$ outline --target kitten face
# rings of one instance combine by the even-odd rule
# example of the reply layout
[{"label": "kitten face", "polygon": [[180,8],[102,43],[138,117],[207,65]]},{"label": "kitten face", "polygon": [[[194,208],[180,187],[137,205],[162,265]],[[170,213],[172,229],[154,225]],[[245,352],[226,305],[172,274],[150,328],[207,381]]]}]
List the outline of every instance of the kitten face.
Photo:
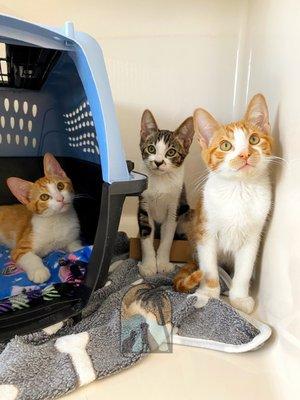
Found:
[{"label": "kitten face", "polygon": [[194,118],[195,127],[202,150],[202,156],[209,169],[224,176],[231,177],[241,177],[253,176],[263,173],[267,168],[272,153],[271,146],[272,140],[270,134],[267,105],[262,95],[256,95],[251,101],[248,107],[244,120],[226,125],[221,125],[208,113],[205,110],[199,109],[195,111]]},{"label": "kitten face", "polygon": [[67,178],[53,177],[42,177],[32,184],[28,197],[29,201],[26,205],[29,210],[35,213],[46,217],[65,212],[71,207],[74,196],[74,193],[71,181]]},{"label": "kitten face", "polygon": [[145,110],[143,114],[141,124],[141,134],[140,147],[143,160],[148,170],[156,174],[162,174],[170,172],[181,166],[188,153],[192,140],[194,132],[193,126],[193,122],[191,117],[185,120],[178,129],[173,132],[166,130],[159,130],[153,116],[149,110]]},{"label": "kitten face", "polygon": [[67,176],[57,161],[52,154],[48,153],[44,155],[44,170],[45,176],[39,179],[33,183],[16,177],[12,177],[7,180],[7,183],[14,196],[32,212],[41,216],[47,217],[68,211],[72,207],[72,203],[74,196],[74,191],[71,181]]}]

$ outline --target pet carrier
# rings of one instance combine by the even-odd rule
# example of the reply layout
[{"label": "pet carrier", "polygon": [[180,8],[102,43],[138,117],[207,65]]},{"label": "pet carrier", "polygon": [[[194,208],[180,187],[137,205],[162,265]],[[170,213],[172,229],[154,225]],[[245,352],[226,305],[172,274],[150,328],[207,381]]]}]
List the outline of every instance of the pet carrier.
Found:
[{"label": "pet carrier", "polygon": [[57,29],[40,26],[7,16],[0,16],[1,55],[0,64],[0,184],[1,204],[11,204],[16,202],[5,183],[8,176],[16,176],[33,181],[43,175],[42,158],[45,153],[49,152],[55,155],[72,181],[76,192],[81,194],[74,204],[81,224],[82,238],[86,244],[94,244],[91,255],[84,284],[72,297],[65,299],[53,299],[44,304],[0,315],[0,339],[5,339],[17,333],[26,333],[52,324],[71,316],[78,315],[89,299],[94,290],[105,283],[113,245],[117,230],[125,195],[137,195],[146,188],[146,177],[130,170],[125,160],[107,75],[101,50],[97,42],[85,33],[75,32],[72,23],[67,22],[63,28]]}]

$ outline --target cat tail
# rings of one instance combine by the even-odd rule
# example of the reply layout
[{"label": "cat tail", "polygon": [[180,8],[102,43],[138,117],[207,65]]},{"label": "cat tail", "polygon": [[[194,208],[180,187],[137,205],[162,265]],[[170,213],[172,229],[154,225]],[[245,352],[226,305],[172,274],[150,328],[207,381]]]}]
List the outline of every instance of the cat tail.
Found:
[{"label": "cat tail", "polygon": [[173,280],[173,285],[175,290],[179,292],[183,292],[185,293],[190,291],[199,285],[203,277],[203,271],[198,268],[197,264],[193,261],[189,261],[185,266],[181,268],[177,274],[175,276]]}]

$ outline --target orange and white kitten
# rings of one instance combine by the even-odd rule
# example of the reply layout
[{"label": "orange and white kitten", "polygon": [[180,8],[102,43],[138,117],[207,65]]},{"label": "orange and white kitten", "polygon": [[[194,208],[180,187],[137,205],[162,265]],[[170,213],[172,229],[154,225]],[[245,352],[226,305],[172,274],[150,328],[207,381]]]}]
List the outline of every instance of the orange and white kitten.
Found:
[{"label": "orange and white kitten", "polygon": [[[256,94],[249,103],[247,111],[243,120],[225,125],[221,125],[206,111],[202,109],[197,109],[194,114],[195,131],[202,150],[202,156],[209,170],[209,175],[204,187],[202,198],[194,213],[192,234],[200,267],[204,276],[198,290],[212,297],[219,297],[220,291],[218,271],[218,260],[223,261],[229,258],[234,262],[234,275],[229,295],[231,304],[235,307],[247,313],[253,312],[254,300],[249,295],[249,287],[263,228],[271,205],[271,188],[268,171],[268,165],[271,158],[271,141],[269,119],[266,101],[261,94]],[[201,273],[198,278],[203,278]]]},{"label": "orange and white kitten", "polygon": [[82,247],[78,237],[80,231],[78,218],[72,204],[74,193],[71,181],[67,176],[53,155],[47,153],[44,157],[44,176],[33,183],[16,177],[8,178],[7,183],[12,193],[22,204],[13,205],[0,207],[0,241],[12,249],[11,257],[27,274],[29,279],[36,283],[42,283],[48,280],[50,276],[49,270],[44,266],[41,258],[53,250],[62,249],[74,251]]}]

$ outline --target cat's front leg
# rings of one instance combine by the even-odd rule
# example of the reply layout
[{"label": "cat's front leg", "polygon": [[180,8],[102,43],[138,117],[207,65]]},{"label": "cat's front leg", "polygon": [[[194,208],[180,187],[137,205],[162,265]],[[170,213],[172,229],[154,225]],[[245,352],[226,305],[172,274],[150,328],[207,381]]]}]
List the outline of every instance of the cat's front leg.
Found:
[{"label": "cat's front leg", "polygon": [[259,244],[260,234],[258,233],[247,239],[245,243],[237,252],[235,256],[235,260],[234,275],[232,282],[231,288],[229,294],[230,302],[232,306],[246,313],[252,313],[255,304],[253,298],[249,294],[249,288],[254,266]]},{"label": "cat's front leg", "polygon": [[140,237],[141,241],[142,255],[142,261],[139,266],[139,270],[142,276],[151,276],[157,274],[156,255],[153,242],[154,238],[154,233],[155,229],[154,222],[149,213],[148,208],[145,203],[140,201],[138,213],[138,220]]},{"label": "cat's front leg", "polygon": [[177,224],[176,217],[176,211],[172,210],[171,212],[169,211],[167,218],[162,224],[161,227],[160,238],[161,236],[160,245],[157,251],[157,268],[159,273],[166,273],[170,272],[174,270],[174,265],[170,261],[170,252]]},{"label": "cat's front leg", "polygon": [[83,247],[80,241],[78,240],[76,240],[72,242],[67,246],[67,250],[70,252],[74,252],[81,249]]},{"label": "cat's front leg", "polygon": [[220,296],[220,289],[218,269],[217,260],[217,239],[213,236],[208,236],[196,244],[196,249],[199,265],[204,274],[204,278],[201,283],[200,287],[197,291],[207,296],[217,298]]},{"label": "cat's front leg", "polygon": [[30,251],[23,255],[18,258],[17,261],[18,265],[26,272],[29,280],[33,282],[38,284],[46,282],[50,277],[51,275],[48,269],[44,265],[41,258],[34,253]]}]

